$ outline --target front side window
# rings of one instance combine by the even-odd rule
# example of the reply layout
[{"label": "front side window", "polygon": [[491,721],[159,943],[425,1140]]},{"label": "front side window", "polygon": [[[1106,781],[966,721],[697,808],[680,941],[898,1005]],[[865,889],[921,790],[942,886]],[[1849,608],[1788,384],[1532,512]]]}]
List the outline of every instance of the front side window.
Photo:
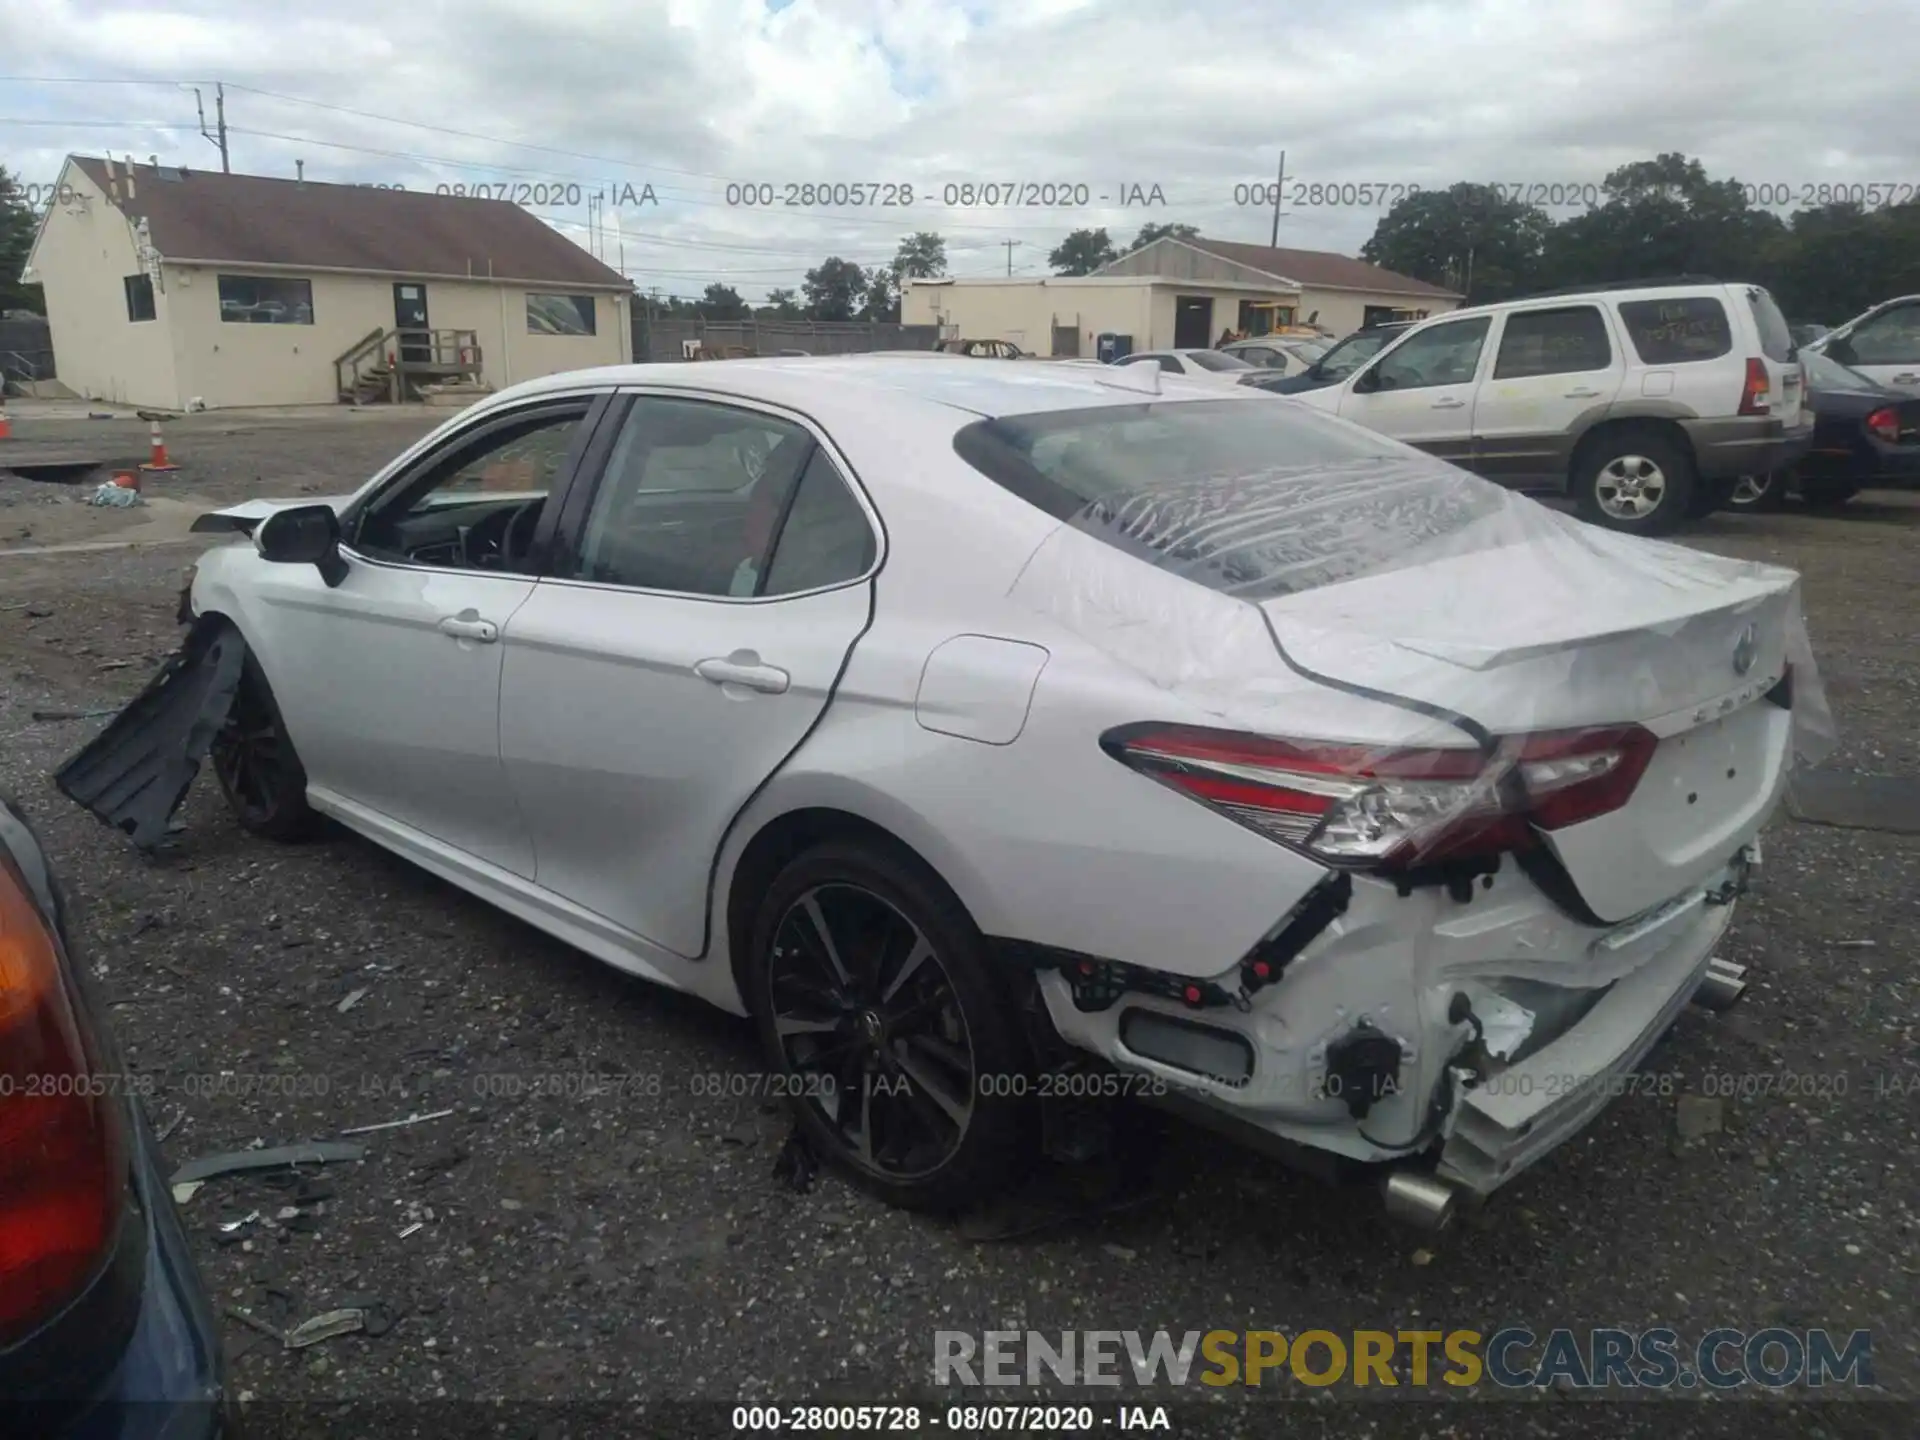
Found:
[{"label": "front side window", "polygon": [[1719,299],[1709,296],[1621,302],[1617,308],[1634,349],[1643,363],[1660,366],[1711,360],[1728,354],[1734,346],[1729,319]]},{"label": "front side window", "polygon": [[151,276],[144,274],[123,277],[129,322],[149,321],[157,318],[153,285]]},{"label": "front side window", "polygon": [[1392,338],[1393,334],[1367,334],[1357,333],[1338,342],[1327,351],[1318,364],[1318,372],[1330,381],[1344,379],[1367,362]]},{"label": "front side window", "polygon": [[315,322],[311,280],[267,277],[218,275],[217,284],[221,321],[230,323],[311,325]]},{"label": "front side window", "polygon": [[1613,359],[1606,323],[1596,306],[1577,306],[1509,314],[1506,320],[1492,378],[1498,380],[1609,369]]},{"label": "front side window", "polygon": [[1414,334],[1382,358],[1372,374],[1378,390],[1404,390],[1472,382],[1491,322],[1486,316],[1467,320],[1440,324]]},{"label": "front side window", "polygon": [[466,441],[456,440],[374,501],[358,524],[353,544],[371,557],[446,568],[494,569],[521,574],[530,570],[532,535],[587,411],[587,401],[544,410]]},{"label": "front side window", "polygon": [[1847,364],[1899,364],[1920,363],[1920,302],[1893,307],[1863,323],[1845,339],[1851,357]]},{"label": "front side window", "polygon": [[529,293],[526,298],[528,334],[563,336],[592,336],[596,334],[595,301],[593,295],[572,295]]},{"label": "front side window", "polygon": [[703,401],[643,395],[633,402],[594,498],[571,571],[573,579],[698,596],[748,598],[758,593],[787,502],[816,449],[812,435],[799,425],[764,413]]}]

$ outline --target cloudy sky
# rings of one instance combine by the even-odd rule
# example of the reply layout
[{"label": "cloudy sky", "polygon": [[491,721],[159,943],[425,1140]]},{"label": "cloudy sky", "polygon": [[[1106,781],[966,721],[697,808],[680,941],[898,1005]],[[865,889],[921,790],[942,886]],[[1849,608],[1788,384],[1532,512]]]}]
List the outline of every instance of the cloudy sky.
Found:
[{"label": "cloudy sky", "polygon": [[[1234,188],[1270,181],[1284,146],[1289,177],[1310,189],[1281,218],[1281,244],[1353,252],[1379,216],[1351,186],[1439,188],[1460,179],[1581,188],[1622,162],[1679,149],[1720,175],[1785,188],[1849,182],[1920,186],[1920,89],[1910,59],[1916,0],[1450,0],[1446,3],[1332,0],[422,0],[350,5],[331,0],[0,0],[0,162],[31,186],[53,182],[65,153],[107,152],[200,167],[219,160],[199,131],[193,84],[213,117],[213,81],[224,81],[234,169],[317,180],[439,186],[499,184],[628,271],[642,287],[688,295],[719,279],[756,301],[830,253],[876,264],[911,230],[945,235],[953,274],[980,275],[1014,273],[1046,274],[1046,254],[1070,228],[1102,225],[1123,241],[1148,221],[1187,221],[1214,238],[1266,241],[1272,210]],[[972,181],[1084,187],[1087,203],[1035,208],[946,205],[946,187]],[[911,186],[913,206],[788,207],[788,184]],[[584,195],[605,188],[628,201],[591,237]],[[773,187],[772,208],[740,204],[742,183]]]}]

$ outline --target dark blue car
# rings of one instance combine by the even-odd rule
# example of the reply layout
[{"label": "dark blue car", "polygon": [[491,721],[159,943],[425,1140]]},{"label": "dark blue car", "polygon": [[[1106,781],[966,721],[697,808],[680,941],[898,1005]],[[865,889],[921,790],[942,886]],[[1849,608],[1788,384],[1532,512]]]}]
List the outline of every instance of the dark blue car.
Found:
[{"label": "dark blue car", "polygon": [[139,1094],[140,1080],[128,1075],[75,949],[57,882],[40,844],[17,811],[0,800],[0,1436],[202,1439],[237,1435],[227,1395],[220,1337],[174,1206]]}]

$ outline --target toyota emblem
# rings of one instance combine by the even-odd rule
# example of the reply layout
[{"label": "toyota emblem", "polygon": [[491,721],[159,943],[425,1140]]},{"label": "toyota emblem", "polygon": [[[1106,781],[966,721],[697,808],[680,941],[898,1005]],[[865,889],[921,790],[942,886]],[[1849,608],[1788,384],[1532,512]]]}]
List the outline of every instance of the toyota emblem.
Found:
[{"label": "toyota emblem", "polygon": [[1751,670],[1757,655],[1757,627],[1750,623],[1740,635],[1733,652],[1733,668],[1736,675],[1744,676]]}]

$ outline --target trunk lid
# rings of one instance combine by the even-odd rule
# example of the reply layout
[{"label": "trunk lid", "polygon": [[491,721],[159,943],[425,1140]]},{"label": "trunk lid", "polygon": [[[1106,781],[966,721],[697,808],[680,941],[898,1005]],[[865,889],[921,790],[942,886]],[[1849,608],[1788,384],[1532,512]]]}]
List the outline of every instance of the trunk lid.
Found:
[{"label": "trunk lid", "polygon": [[[1622,554],[1599,558],[1614,545],[1543,534],[1527,544],[1458,555],[1261,602],[1277,640],[1293,662],[1338,685],[1359,685],[1452,713],[1496,735],[1637,723],[1659,737],[1653,760],[1624,808],[1546,835],[1587,905],[1604,921],[1623,921],[1704,881],[1756,834],[1780,798],[1790,750],[1791,712],[1763,698],[1785,672],[1796,604],[1794,575],[1636,541]],[[1635,569],[1618,562],[1657,549],[1657,562]]]}]

